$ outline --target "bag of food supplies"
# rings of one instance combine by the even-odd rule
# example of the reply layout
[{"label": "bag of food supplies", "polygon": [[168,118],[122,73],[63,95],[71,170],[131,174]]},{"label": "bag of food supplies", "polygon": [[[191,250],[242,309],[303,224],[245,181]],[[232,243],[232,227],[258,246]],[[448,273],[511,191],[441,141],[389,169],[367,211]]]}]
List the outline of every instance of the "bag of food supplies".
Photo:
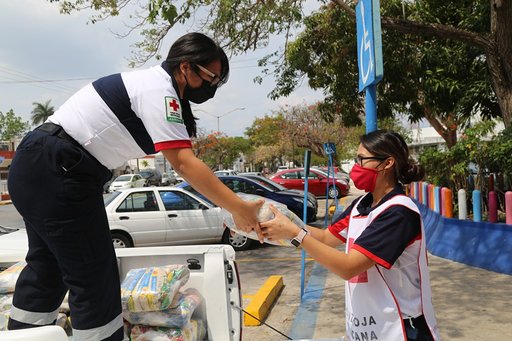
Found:
[{"label": "bag of food supplies", "polygon": [[1,272],[0,273],[0,294],[13,293],[15,288],[16,282],[21,272],[27,263],[25,261],[21,261],[11,266],[7,269]]},{"label": "bag of food supplies", "polygon": [[[259,222],[265,222],[274,218],[274,214],[270,208],[271,204],[284,215],[290,219],[294,223],[301,228],[305,226],[304,222],[298,217],[292,211],[288,209],[286,205],[280,203],[267,198],[260,197],[260,196],[242,193],[236,193],[243,201],[250,201],[265,200],[259,211],[257,218]],[[249,233],[242,231],[235,225],[233,218],[230,212],[222,208],[221,213],[224,220],[224,224],[231,230],[237,233],[252,239],[259,240],[256,232],[252,231]],[[289,240],[272,240],[264,239],[264,242],[275,245],[282,246],[293,246]]]},{"label": "bag of food supplies", "polygon": [[204,322],[201,320],[192,320],[182,328],[173,328],[153,327],[140,325],[136,325],[131,329],[130,338],[131,341],[152,341],[156,340],[163,341],[200,341],[204,339],[206,335],[206,328]]},{"label": "bag of food supplies", "polygon": [[182,294],[181,292],[176,295],[172,304],[166,310],[147,312],[149,311],[138,312],[123,311],[123,317],[132,324],[138,324],[159,327],[183,327],[190,321],[193,313],[203,300],[202,296],[196,288],[188,288]]},{"label": "bag of food supplies", "polygon": [[121,285],[121,297],[123,306],[123,310],[127,310],[132,312],[149,311],[160,311],[168,308],[181,287],[187,282],[190,276],[190,271],[186,265],[166,265],[168,266],[141,268],[129,270]]}]

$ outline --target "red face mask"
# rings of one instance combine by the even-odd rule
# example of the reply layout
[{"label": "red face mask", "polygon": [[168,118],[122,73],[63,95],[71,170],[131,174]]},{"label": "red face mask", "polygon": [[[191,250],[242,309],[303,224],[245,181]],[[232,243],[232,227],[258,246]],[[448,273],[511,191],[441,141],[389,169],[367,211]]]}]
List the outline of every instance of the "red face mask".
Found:
[{"label": "red face mask", "polygon": [[379,172],[377,169],[363,167],[356,163],[353,167],[350,173],[350,177],[354,183],[355,187],[361,190],[368,192],[373,192],[375,188],[376,182],[377,177]]}]

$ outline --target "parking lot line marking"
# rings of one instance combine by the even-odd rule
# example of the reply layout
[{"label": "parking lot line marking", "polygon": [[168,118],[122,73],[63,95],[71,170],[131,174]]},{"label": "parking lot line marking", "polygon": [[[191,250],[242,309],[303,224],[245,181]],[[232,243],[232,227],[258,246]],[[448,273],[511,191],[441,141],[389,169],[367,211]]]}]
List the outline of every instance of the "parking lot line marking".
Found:
[{"label": "parking lot line marking", "polygon": [[312,338],[315,330],[316,323],[318,312],[318,306],[323,295],[328,270],[316,262],[312,270],[310,277],[299,307],[292,325],[288,333],[292,339],[307,339]]}]

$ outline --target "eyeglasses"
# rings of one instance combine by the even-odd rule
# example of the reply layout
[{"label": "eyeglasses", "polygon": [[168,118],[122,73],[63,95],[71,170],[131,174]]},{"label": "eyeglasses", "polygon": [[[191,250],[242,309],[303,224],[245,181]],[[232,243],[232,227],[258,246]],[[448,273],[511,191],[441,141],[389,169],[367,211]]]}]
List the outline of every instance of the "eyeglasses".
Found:
[{"label": "eyeglasses", "polygon": [[360,156],[358,155],[354,160],[355,163],[360,165],[361,167],[364,160],[374,160],[383,161],[387,159],[389,157],[387,156],[374,156],[366,157]]},{"label": "eyeglasses", "polygon": [[[210,81],[205,79],[201,77],[202,79],[208,83],[209,83],[210,86],[215,87],[219,87],[223,85],[224,83],[219,76],[214,73],[210,71],[204,67],[198,64],[194,64],[198,69],[202,71],[210,77],[213,79]],[[200,74],[197,72],[196,72],[196,73]]]}]

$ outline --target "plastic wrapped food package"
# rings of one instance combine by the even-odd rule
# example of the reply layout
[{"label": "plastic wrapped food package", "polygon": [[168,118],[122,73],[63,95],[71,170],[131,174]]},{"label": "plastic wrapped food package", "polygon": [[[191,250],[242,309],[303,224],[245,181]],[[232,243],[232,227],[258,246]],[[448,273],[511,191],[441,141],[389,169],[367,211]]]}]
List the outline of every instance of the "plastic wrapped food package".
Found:
[{"label": "plastic wrapped food package", "polygon": [[16,282],[21,272],[26,265],[26,261],[21,261],[11,266],[7,269],[1,272],[0,273],[0,294],[10,293],[14,292]]},{"label": "plastic wrapped food package", "polygon": [[159,327],[184,327],[191,319],[192,315],[197,307],[200,305],[203,299],[199,291],[193,288],[188,288],[182,293],[177,294],[172,304],[166,309],[161,311],[147,312],[137,312],[123,311],[123,317],[132,324],[138,324]]},{"label": "plastic wrapped food package", "polygon": [[9,312],[11,308],[13,299],[13,294],[6,294],[4,295],[0,295],[0,312]]},{"label": "plastic wrapped food package", "polygon": [[[274,214],[270,208],[271,204],[294,223],[301,228],[305,227],[304,223],[300,218],[287,208],[287,206],[272,200],[255,195],[240,193],[236,193],[245,201],[256,201],[261,199],[265,200],[257,216],[259,222],[264,222],[274,218]],[[256,232],[252,231],[247,233],[238,229],[235,224],[232,216],[230,212],[224,209],[221,210],[225,225],[231,230],[237,233],[252,239],[258,240]],[[274,240],[270,241],[264,238],[264,242],[274,245],[281,246],[293,246],[289,240]]]},{"label": "plastic wrapped food package", "polygon": [[130,337],[131,341],[156,341],[154,340],[163,341],[200,341],[204,339],[206,334],[206,330],[204,322],[200,320],[192,320],[182,328],[168,328],[137,325],[132,327]]},{"label": "plastic wrapped food package", "polygon": [[131,312],[150,311],[158,311],[167,309],[171,304],[175,296],[183,285],[188,281],[190,274],[189,268],[184,265],[167,265],[167,266],[133,269],[129,271],[121,285],[121,297],[123,306],[123,310],[127,310]]}]

